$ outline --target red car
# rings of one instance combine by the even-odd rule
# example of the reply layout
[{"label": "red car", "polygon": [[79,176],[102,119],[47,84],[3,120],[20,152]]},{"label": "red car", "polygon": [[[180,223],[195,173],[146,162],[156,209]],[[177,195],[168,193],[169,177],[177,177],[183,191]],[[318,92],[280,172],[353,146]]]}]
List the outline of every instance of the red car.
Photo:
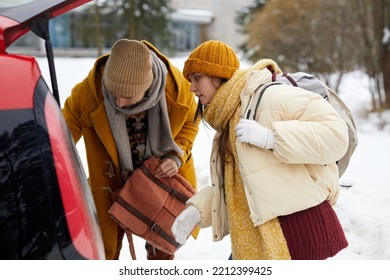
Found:
[{"label": "red car", "polygon": [[[90,0],[8,0],[0,4],[0,259],[10,260],[21,259],[104,259],[104,250],[95,208],[87,179],[76,149],[61,112],[59,102],[48,24],[49,20],[85,3]],[[7,53],[7,47],[30,30],[46,41],[46,47],[51,73],[52,93],[42,75],[37,62],[34,57],[18,54]]]}]

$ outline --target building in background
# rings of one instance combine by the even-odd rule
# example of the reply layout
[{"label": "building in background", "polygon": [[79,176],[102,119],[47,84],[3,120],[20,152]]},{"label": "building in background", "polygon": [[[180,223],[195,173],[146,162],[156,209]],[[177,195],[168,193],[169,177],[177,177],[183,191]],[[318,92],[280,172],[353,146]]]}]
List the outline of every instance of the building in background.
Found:
[{"label": "building in background", "polygon": [[200,43],[211,39],[224,41],[238,51],[238,46],[244,42],[245,36],[238,31],[239,27],[235,23],[238,12],[252,4],[253,0],[199,0],[195,1],[179,0],[172,0],[171,5],[175,11],[172,16],[172,22],[174,29],[175,39],[175,43],[180,51],[190,51]]},{"label": "building in background", "polygon": [[208,39],[208,28],[212,25],[214,17],[213,13],[209,10],[191,9],[175,9],[171,16],[170,23],[174,39],[173,43],[176,51],[179,52],[187,52],[194,49],[199,43],[204,41]]}]

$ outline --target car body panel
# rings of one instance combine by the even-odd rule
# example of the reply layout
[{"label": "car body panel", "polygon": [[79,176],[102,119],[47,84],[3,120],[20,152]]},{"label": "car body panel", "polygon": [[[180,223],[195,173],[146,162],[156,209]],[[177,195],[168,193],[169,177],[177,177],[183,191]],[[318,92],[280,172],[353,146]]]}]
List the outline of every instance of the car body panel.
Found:
[{"label": "car body panel", "polygon": [[[0,104],[0,110],[5,110],[15,108],[33,108],[33,97],[34,89],[41,74],[40,70],[35,58],[27,56],[15,55],[10,55],[0,54],[0,64],[2,68],[0,75],[1,93],[2,98]],[[21,77],[23,77],[23,82],[21,82]]]}]

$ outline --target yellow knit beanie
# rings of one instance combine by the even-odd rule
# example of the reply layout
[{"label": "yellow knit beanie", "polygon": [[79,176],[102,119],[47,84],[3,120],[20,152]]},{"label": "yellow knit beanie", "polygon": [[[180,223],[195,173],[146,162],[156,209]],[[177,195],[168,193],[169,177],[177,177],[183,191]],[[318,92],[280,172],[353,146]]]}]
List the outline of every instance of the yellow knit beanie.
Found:
[{"label": "yellow knit beanie", "polygon": [[146,45],[141,42],[135,40],[121,39],[115,43],[111,49],[111,52],[105,67],[104,84],[109,91],[121,97],[131,97],[139,95],[145,92],[150,86],[153,80],[152,65],[150,51]]},{"label": "yellow knit beanie", "polygon": [[238,59],[234,51],[231,47],[224,43],[220,41],[210,40],[203,43],[196,48],[191,53],[189,57],[186,61],[183,70],[183,74],[186,79],[190,81],[189,76],[192,73],[200,73],[212,76],[221,78],[230,79],[234,72],[239,69],[240,64]]}]

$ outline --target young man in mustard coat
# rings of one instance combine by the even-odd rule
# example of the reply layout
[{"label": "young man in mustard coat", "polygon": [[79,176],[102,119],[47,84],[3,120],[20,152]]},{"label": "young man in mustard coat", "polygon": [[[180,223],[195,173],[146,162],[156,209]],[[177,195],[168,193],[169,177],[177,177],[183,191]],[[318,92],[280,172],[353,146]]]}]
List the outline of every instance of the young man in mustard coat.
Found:
[{"label": "young man in mustard coat", "polygon": [[[162,158],[161,166],[155,171],[158,177],[170,176],[179,173],[195,187],[196,179],[194,164],[191,151],[198,130],[199,120],[194,121],[197,108],[197,104],[193,95],[189,93],[189,83],[175,66],[149,42],[121,39],[114,44],[110,53],[99,57],[86,78],[72,89],[72,93],[67,99],[62,110],[74,140],[76,144],[82,136],[85,144],[89,173],[89,179],[100,224],[107,259],[119,259],[124,232],[111,217],[108,213],[116,194],[118,194],[129,174],[142,164],[151,155]],[[147,259],[173,259],[174,257],[156,249],[147,243]]]}]

